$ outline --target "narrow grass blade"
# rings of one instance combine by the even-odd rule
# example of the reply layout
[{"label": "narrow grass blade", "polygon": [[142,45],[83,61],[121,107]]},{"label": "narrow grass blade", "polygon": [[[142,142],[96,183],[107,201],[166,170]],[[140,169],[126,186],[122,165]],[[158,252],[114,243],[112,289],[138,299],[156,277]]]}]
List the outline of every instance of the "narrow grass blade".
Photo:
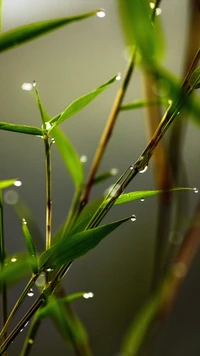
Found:
[{"label": "narrow grass blade", "polygon": [[9,131],[26,134],[34,135],[39,136],[43,136],[43,133],[41,129],[37,127],[30,126],[24,125],[17,125],[9,123],[4,122],[0,122],[0,130],[4,130]]},{"label": "narrow grass blade", "polygon": [[66,166],[70,174],[74,184],[78,189],[82,186],[84,177],[83,167],[80,161],[80,158],[77,153],[75,149],[67,137],[64,133],[59,127],[55,127],[51,132],[51,134],[55,141],[55,143],[58,149],[60,154],[63,159]]},{"label": "narrow grass blade", "polygon": [[74,16],[56,19],[38,22],[22,26],[11,30],[0,35],[0,52],[7,50],[24,43],[34,39],[58,28],[64,26],[73,22],[82,20],[89,17],[96,15],[96,11],[92,11],[87,13]]},{"label": "narrow grass blade", "polygon": [[[60,124],[69,118],[74,115],[85,107],[113,83],[117,80],[116,79],[117,75],[113,77],[108,81],[96,89],[77,99],[68,106],[63,112],[52,119],[51,119],[49,123],[51,124],[52,128]],[[48,130],[51,131],[51,130],[52,129]]]},{"label": "narrow grass blade", "polygon": [[121,111],[130,110],[141,108],[148,107],[146,106],[160,105],[164,105],[168,104],[168,99],[164,98],[160,98],[157,100],[139,100],[128,103],[121,106],[120,109]]},{"label": "narrow grass blade", "polygon": [[36,249],[34,244],[33,241],[32,237],[28,228],[27,223],[25,219],[23,219],[22,222],[22,229],[24,236],[26,244],[26,245],[30,258],[31,267],[34,274],[37,274],[38,270],[38,259]]},{"label": "narrow grass blade", "polygon": [[45,129],[46,129],[46,125],[45,127],[46,122],[50,121],[51,119],[50,115],[47,112],[44,106],[40,97],[39,91],[38,90],[36,86],[36,84],[34,87],[36,95],[38,107],[40,112],[41,117],[44,128]]},{"label": "narrow grass blade", "polygon": [[151,297],[150,297],[143,307],[134,320],[127,333],[124,339],[123,345],[122,348],[122,353],[126,355],[134,356],[138,355],[139,350],[145,337],[149,327],[154,319],[157,311],[158,310],[158,306],[160,299],[160,294],[157,294]]},{"label": "narrow grass blade", "polygon": [[113,231],[123,223],[130,219],[130,217],[105,225],[89,230],[82,231],[73,235],[64,236],[60,241],[42,254],[40,260],[40,265],[46,268],[53,268],[53,269],[68,263],[84,255],[92,249],[96,247],[107,235]]},{"label": "narrow grass blade", "polygon": [[0,181],[0,189],[3,189],[8,187],[14,185],[14,183],[18,180],[16,179],[9,179],[11,180],[6,180]]},{"label": "narrow grass blade", "polygon": [[9,261],[7,258],[7,261],[3,270],[0,275],[0,290],[1,290],[4,283],[8,286],[10,286],[17,283],[25,277],[31,274],[31,269],[30,260],[29,256],[17,256],[19,255],[12,257]]},{"label": "narrow grass blade", "polygon": [[[151,191],[146,190],[144,191],[139,191],[123,194],[115,201],[115,205],[122,204],[132,201],[136,200],[143,199],[160,194],[167,192],[163,190],[149,190]],[[175,188],[168,190],[171,191],[185,191],[189,190],[190,191],[194,191],[194,188],[181,187],[179,188]]]}]

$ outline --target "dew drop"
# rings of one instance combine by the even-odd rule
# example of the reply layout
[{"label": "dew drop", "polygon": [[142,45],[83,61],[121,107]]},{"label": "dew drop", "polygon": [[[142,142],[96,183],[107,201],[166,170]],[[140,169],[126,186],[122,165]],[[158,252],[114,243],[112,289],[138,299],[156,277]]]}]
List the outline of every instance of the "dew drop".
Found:
[{"label": "dew drop", "polygon": [[134,215],[131,216],[131,220],[132,222],[136,221],[136,216]]},{"label": "dew drop", "polygon": [[116,75],[116,80],[119,81],[121,80],[121,73],[118,73],[117,77]]},{"label": "dew drop", "polygon": [[27,321],[24,326],[24,329],[29,323],[29,321]]},{"label": "dew drop", "polygon": [[196,188],[193,188],[194,193],[198,193],[200,191]]},{"label": "dew drop", "polygon": [[33,297],[34,295],[33,289],[29,289],[31,290],[26,294],[30,297]]},{"label": "dew drop", "polygon": [[156,15],[158,16],[162,13],[162,9],[160,8],[156,8]]},{"label": "dew drop", "polygon": [[37,86],[37,84],[35,80],[33,80],[33,82],[32,86],[35,87]]},{"label": "dew drop", "polygon": [[47,268],[46,271],[48,272],[52,272],[54,270],[51,268]]},{"label": "dew drop", "polygon": [[141,202],[144,202],[146,200],[143,198],[141,198]]},{"label": "dew drop", "polygon": [[9,205],[14,205],[18,202],[19,198],[19,197],[18,193],[14,190],[9,190],[5,192],[4,198],[5,202]]},{"label": "dew drop", "polygon": [[17,259],[16,257],[12,257],[11,260],[12,263],[14,263],[18,260]]},{"label": "dew drop", "polygon": [[27,222],[23,217],[22,222],[24,225],[27,225]]},{"label": "dew drop", "polygon": [[53,138],[51,138],[51,144],[55,144],[55,139]]},{"label": "dew drop", "polygon": [[32,83],[25,83],[27,82],[23,83],[21,86],[21,89],[27,91],[31,91],[33,87]]},{"label": "dew drop", "polygon": [[50,123],[51,122],[46,122],[45,125],[46,130],[48,130],[52,127]]},{"label": "dew drop", "polygon": [[34,341],[32,341],[34,340],[30,338],[29,340],[28,338],[28,343],[32,345]]},{"label": "dew drop", "polygon": [[81,157],[80,155],[80,162],[82,163],[86,163],[88,159],[86,155],[82,155]]},{"label": "dew drop", "polygon": [[155,7],[155,3],[154,2],[150,2],[150,4],[149,4],[151,9],[154,9]]},{"label": "dew drop", "polygon": [[149,166],[145,166],[143,169],[139,170],[139,173],[143,173],[147,171],[148,167]]},{"label": "dew drop", "polygon": [[133,170],[134,168],[134,166],[132,164],[130,167],[130,170]]},{"label": "dew drop", "polygon": [[16,180],[14,183],[14,186],[19,187],[23,184],[22,183],[20,180]]},{"label": "dew drop", "polygon": [[83,296],[85,299],[93,298],[94,296],[95,295],[91,292],[87,293],[84,293]]},{"label": "dew drop", "polygon": [[110,171],[111,175],[115,176],[116,175],[118,174],[118,169],[116,168],[112,168]]},{"label": "dew drop", "polygon": [[20,331],[20,333],[23,332],[23,327]]},{"label": "dew drop", "polygon": [[99,17],[100,18],[104,18],[106,14],[104,9],[102,8],[98,10],[96,14],[98,18]]},{"label": "dew drop", "polygon": [[46,277],[44,273],[42,272],[37,279],[35,283],[38,287],[44,287],[46,283]]}]

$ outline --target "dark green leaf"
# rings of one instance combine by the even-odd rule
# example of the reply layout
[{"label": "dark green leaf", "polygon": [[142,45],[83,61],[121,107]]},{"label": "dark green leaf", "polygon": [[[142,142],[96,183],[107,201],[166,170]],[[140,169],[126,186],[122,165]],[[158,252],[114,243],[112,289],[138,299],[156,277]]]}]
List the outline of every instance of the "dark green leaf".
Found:
[{"label": "dark green leaf", "polygon": [[83,183],[84,176],[83,167],[80,161],[80,159],[72,144],[71,144],[69,140],[64,133],[59,127],[55,127],[51,132],[51,134],[55,140],[55,143],[60,153],[61,157],[62,157],[69,172],[76,187],[80,188]]},{"label": "dark green leaf", "polygon": [[35,38],[45,34],[58,28],[76,21],[82,20],[88,17],[96,15],[96,10],[91,12],[74,16],[62,18],[50,20],[38,22],[15,28],[7,32],[0,35],[0,52],[7,50],[24,43],[29,41]]},{"label": "dark green leaf", "polygon": [[160,294],[156,294],[155,296],[149,298],[147,302],[138,314],[134,320],[127,333],[124,340],[122,348],[122,352],[126,355],[136,356],[145,337],[147,332],[150,325],[154,319],[157,311],[160,298]]},{"label": "dark green leaf", "polygon": [[[151,191],[146,190],[144,191],[140,191],[132,192],[120,195],[118,199],[115,201],[115,205],[126,203],[132,201],[141,199],[146,198],[160,194],[167,192],[163,190],[149,190]],[[195,189],[191,188],[186,188],[183,187],[179,188],[174,188],[167,191],[180,191],[187,190],[192,191]]]},{"label": "dark green leaf", "polygon": [[25,256],[19,255],[21,256],[15,255],[17,256],[14,256],[5,263],[5,268],[1,271],[0,276],[0,290],[5,282],[7,286],[13,285],[13,284],[17,283],[25,277],[31,274],[31,269],[30,260],[29,256]]},{"label": "dark green leaf", "polygon": [[31,267],[34,274],[37,274],[38,270],[38,259],[36,249],[34,244],[33,241],[32,237],[28,228],[27,223],[25,219],[23,219],[22,222],[22,229],[24,236],[26,244],[26,245],[30,258]]},{"label": "dark green leaf", "polygon": [[160,54],[160,35],[153,25],[151,18],[152,9],[151,10],[149,1],[145,0],[136,0],[132,1],[128,0],[118,0],[119,10],[123,26],[129,46],[135,46],[139,51],[141,55],[142,61],[145,65],[145,66],[153,68],[157,64],[157,60]]},{"label": "dark green leaf", "polygon": [[16,181],[18,179],[9,179],[11,180],[6,180],[0,181],[0,189],[3,189],[13,185]]},{"label": "dark green leaf", "polygon": [[[114,76],[107,82],[102,85],[96,89],[77,99],[68,106],[66,110],[65,110],[60,114],[55,117],[51,120],[50,121],[51,126],[52,124],[52,128],[60,124],[65,120],[72,116],[81,110],[86,106],[113,83],[116,81],[116,76]],[[51,130],[52,129],[48,130],[51,131]]]},{"label": "dark green leaf", "polygon": [[135,101],[125,104],[120,107],[120,110],[129,110],[141,108],[154,105],[163,105],[168,104],[168,99],[164,98],[160,98],[156,100],[139,100]]},{"label": "dark green leaf", "polygon": [[195,69],[195,70],[192,74],[190,78],[190,85],[195,89],[199,89],[200,87],[200,66]]},{"label": "dark green leaf", "polygon": [[17,125],[4,122],[0,122],[0,130],[12,131],[15,132],[27,134],[41,136],[43,136],[43,133],[41,129],[36,127],[24,125]]},{"label": "dark green leaf", "polygon": [[84,255],[92,249],[96,247],[107,235],[113,231],[123,223],[131,218],[128,217],[118,221],[105,225],[89,230],[82,231],[73,235],[64,236],[60,241],[42,254],[40,264],[46,268],[56,268],[64,264],[66,264]]}]

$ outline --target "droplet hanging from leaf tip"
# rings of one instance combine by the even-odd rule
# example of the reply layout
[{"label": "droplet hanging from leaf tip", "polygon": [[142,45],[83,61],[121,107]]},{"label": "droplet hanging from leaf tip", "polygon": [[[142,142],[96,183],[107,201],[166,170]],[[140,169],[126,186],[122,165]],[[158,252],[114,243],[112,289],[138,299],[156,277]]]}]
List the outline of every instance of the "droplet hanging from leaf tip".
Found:
[{"label": "droplet hanging from leaf tip", "polygon": [[31,91],[33,87],[33,84],[32,83],[28,83],[24,82],[21,86],[21,89],[25,91]]},{"label": "droplet hanging from leaf tip", "polygon": [[14,184],[16,187],[20,187],[22,184],[23,183],[19,180],[16,180],[14,183]]},{"label": "droplet hanging from leaf tip", "polygon": [[98,18],[99,17],[100,18],[104,18],[106,14],[104,9],[102,8],[98,10],[96,14]]},{"label": "droplet hanging from leaf tip", "polygon": [[196,187],[194,189],[193,187],[194,193],[198,193],[199,191]]},{"label": "droplet hanging from leaf tip", "polygon": [[30,297],[33,297],[34,295],[33,289],[29,289],[31,290],[26,294]]},{"label": "droplet hanging from leaf tip", "polygon": [[131,221],[134,222],[136,221],[136,215],[132,215],[131,217]]},{"label": "droplet hanging from leaf tip", "polygon": [[85,293],[83,294],[83,298],[87,299],[95,297],[93,296],[95,295],[91,292],[87,293]]}]

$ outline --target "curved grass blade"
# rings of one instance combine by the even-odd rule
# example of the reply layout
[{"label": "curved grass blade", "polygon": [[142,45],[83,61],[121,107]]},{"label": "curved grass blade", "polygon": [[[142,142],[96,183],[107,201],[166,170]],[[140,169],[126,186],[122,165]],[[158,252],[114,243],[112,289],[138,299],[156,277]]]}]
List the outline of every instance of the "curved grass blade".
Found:
[{"label": "curved grass blade", "polygon": [[50,121],[51,119],[50,115],[49,115],[44,107],[44,106],[41,100],[39,92],[36,86],[36,85],[35,83],[34,87],[36,95],[38,107],[40,112],[41,117],[44,128],[45,128],[48,129],[48,127],[46,128],[46,122]]},{"label": "curved grass blade", "polygon": [[77,189],[81,187],[83,183],[84,178],[84,174],[83,167],[80,161],[80,158],[77,153],[74,147],[69,140],[62,130],[58,127],[55,127],[51,132],[51,134],[55,141],[55,143],[58,149],[61,156],[62,157],[67,168]]},{"label": "curved grass blade", "polygon": [[[108,81],[96,89],[84,95],[77,99],[68,106],[63,112],[52,119],[51,119],[49,123],[51,124],[52,128],[60,124],[67,119],[74,115],[81,110],[86,106],[113,83],[117,80],[116,79],[117,75],[113,77]],[[50,130],[48,131],[51,131],[51,127]]]},{"label": "curved grass blade", "polygon": [[3,189],[13,185],[17,180],[18,179],[9,179],[11,180],[6,180],[0,181],[0,189]]},{"label": "curved grass blade", "polygon": [[[121,204],[122,204],[136,200],[143,199],[160,194],[167,192],[164,190],[149,190],[151,191],[146,190],[144,191],[140,191],[132,192],[124,194],[118,197],[114,204],[116,205]],[[188,190],[190,191],[194,191],[194,188],[181,187],[179,188],[175,188],[168,190],[171,191],[184,191]]]},{"label": "curved grass blade", "polygon": [[60,241],[42,254],[40,260],[40,265],[45,268],[53,268],[53,269],[68,263],[84,255],[92,249],[96,247],[107,235],[113,231],[123,223],[130,219],[130,217],[105,225],[89,230],[82,231],[73,235],[64,236]]},{"label": "curved grass blade", "polygon": [[3,270],[0,275],[0,290],[2,289],[4,282],[8,286],[10,286],[17,283],[25,277],[30,274],[31,274],[31,267],[30,260],[29,256],[24,256],[20,255],[20,256],[17,255],[16,257],[12,257],[8,263],[8,258]]},{"label": "curved grass blade", "polygon": [[168,99],[164,98],[160,98],[157,100],[139,100],[128,103],[121,106],[120,109],[121,111],[130,110],[141,108],[148,107],[146,106],[159,105],[164,105],[169,103]]},{"label": "curved grass blade", "polygon": [[24,43],[34,39],[45,34],[58,28],[69,24],[73,22],[82,20],[89,17],[96,15],[97,11],[92,11],[87,13],[74,16],[49,20],[38,22],[22,26],[11,30],[0,35],[0,52],[7,50]]},{"label": "curved grass blade", "polygon": [[4,130],[9,131],[26,134],[34,135],[39,136],[43,136],[43,133],[41,129],[37,127],[24,125],[17,125],[9,123],[4,122],[0,122],[0,130]]},{"label": "curved grass blade", "polygon": [[33,241],[32,237],[28,228],[27,223],[25,219],[23,219],[22,222],[22,229],[24,236],[26,244],[27,249],[30,257],[30,260],[32,271],[35,274],[37,274],[38,270],[38,259],[36,249],[34,244]]}]

